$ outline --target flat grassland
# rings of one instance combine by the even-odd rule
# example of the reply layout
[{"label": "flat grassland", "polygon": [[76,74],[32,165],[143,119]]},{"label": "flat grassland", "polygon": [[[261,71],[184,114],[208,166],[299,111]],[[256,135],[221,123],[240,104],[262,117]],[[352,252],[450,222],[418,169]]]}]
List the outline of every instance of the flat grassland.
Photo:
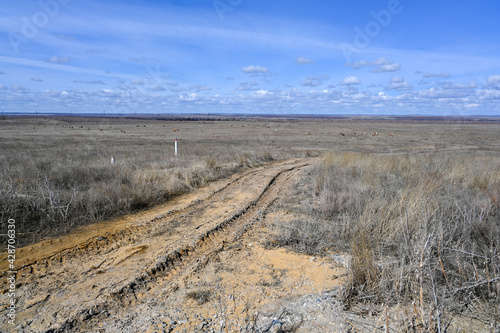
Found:
[{"label": "flat grassland", "polygon": [[[255,166],[277,159],[345,151],[383,154],[468,153],[492,155],[499,150],[498,125],[454,124],[405,124],[375,121],[297,121],[289,122],[257,121],[168,121],[112,118],[8,118],[0,121],[0,210],[3,219],[14,218],[20,222],[19,229],[24,235],[22,242],[31,243],[45,237],[67,232],[75,227],[103,220],[160,203],[215,179],[229,175],[243,168]],[[174,137],[178,137],[179,155],[174,157]],[[115,156],[116,164],[110,165],[111,156]]]},{"label": "flat grassland", "polygon": [[[0,216],[4,232],[7,219],[15,219],[19,242],[24,245],[67,233],[75,228],[152,207],[237,172],[279,160],[318,157],[280,197],[265,224],[271,233],[265,241],[266,249],[276,251],[284,247],[307,255],[330,256],[334,253],[347,254],[347,277],[338,298],[346,309],[361,314],[373,314],[377,324],[347,322],[345,329],[374,331],[385,322],[395,330],[413,332],[459,330],[464,321],[473,319],[483,324],[482,329],[498,327],[500,296],[500,124],[496,122],[437,122],[365,120],[299,120],[179,121],[114,118],[8,118],[0,120]],[[210,302],[210,291],[195,290],[186,296],[200,303]],[[174,137],[178,137],[179,155],[174,157]]]}]

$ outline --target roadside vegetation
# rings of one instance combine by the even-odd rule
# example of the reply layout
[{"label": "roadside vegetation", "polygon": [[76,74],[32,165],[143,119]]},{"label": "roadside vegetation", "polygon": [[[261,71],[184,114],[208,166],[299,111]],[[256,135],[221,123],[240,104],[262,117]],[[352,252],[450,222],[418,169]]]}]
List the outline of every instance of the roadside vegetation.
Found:
[{"label": "roadside vegetation", "polygon": [[[19,245],[31,244],[44,238],[60,235],[80,226],[101,221],[163,203],[175,197],[206,185],[213,180],[228,176],[242,169],[256,166],[271,162],[275,157],[269,151],[257,151],[255,146],[242,147],[223,144],[218,146],[208,143],[195,145],[180,141],[180,156],[173,156],[173,134],[167,134],[163,124],[157,124],[154,131],[144,125],[127,124],[130,130],[141,130],[145,133],[131,138],[115,124],[93,124],[82,126],[69,123],[64,127],[58,122],[56,129],[50,123],[36,130],[36,137],[26,136],[19,140],[8,141],[0,150],[0,216],[2,220],[15,219]],[[111,156],[116,156],[116,163],[111,165]],[[19,130],[28,126],[16,125]],[[166,136],[170,145],[166,146]]]},{"label": "roadside vegetation", "polygon": [[315,198],[301,205],[305,217],[286,224],[277,225],[276,244],[290,247],[299,252],[326,256],[332,251],[350,254],[349,275],[341,297],[347,308],[371,308],[383,312],[384,306],[405,305],[404,311],[399,313],[399,323],[401,331],[445,331],[455,316],[471,316],[498,328],[500,296],[500,157],[491,154],[457,153],[444,153],[409,155],[388,155],[344,152],[325,156],[301,182],[311,185],[295,194]]},{"label": "roadside vegetation", "polygon": [[129,157],[125,160],[112,165],[109,160],[109,155],[98,149],[72,152],[64,155],[53,154],[35,159],[25,156],[15,156],[3,159],[3,167],[1,175],[0,209],[4,218],[14,218],[18,223],[19,232],[23,234],[22,239],[33,242],[41,238],[66,232],[75,227],[104,220],[108,218],[150,207],[207,184],[216,179],[230,175],[242,168],[259,165],[273,160],[272,154],[243,153],[218,151],[209,156],[200,157],[195,155],[178,157],[167,157],[159,151],[150,148]]}]

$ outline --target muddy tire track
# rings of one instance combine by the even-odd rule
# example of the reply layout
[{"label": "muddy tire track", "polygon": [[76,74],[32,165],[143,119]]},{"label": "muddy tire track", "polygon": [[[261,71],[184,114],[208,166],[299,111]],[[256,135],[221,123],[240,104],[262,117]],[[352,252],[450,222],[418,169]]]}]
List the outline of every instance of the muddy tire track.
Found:
[{"label": "muddy tire track", "polygon": [[[244,172],[208,195],[203,195],[178,210],[168,210],[146,220],[140,215],[135,224],[112,233],[96,236],[45,258],[38,258],[18,271],[19,305],[18,332],[65,332],[88,331],[107,318],[118,308],[123,308],[141,301],[151,290],[163,289],[186,271],[198,269],[209,260],[211,255],[220,251],[243,235],[255,223],[259,221],[275,198],[281,185],[289,181],[291,175],[310,163],[303,159],[295,159]],[[6,298],[5,287],[4,292],[0,298]]]},{"label": "muddy tire track", "polygon": [[[64,258],[80,255],[83,253],[88,254],[93,251],[102,247],[110,246],[111,243],[116,243],[135,234],[138,234],[151,227],[153,223],[159,224],[175,220],[184,217],[189,214],[195,209],[199,210],[206,208],[210,199],[214,196],[221,192],[229,189],[244,177],[248,177],[259,172],[268,167],[263,167],[256,169],[250,170],[238,175],[235,175],[230,181],[204,196],[197,197],[182,208],[170,210],[160,214],[151,219],[142,219],[142,213],[131,214],[131,217],[126,217],[123,219],[136,219],[136,224],[130,227],[126,227],[120,228],[116,231],[108,232],[91,237],[78,244],[65,248],[59,249],[53,254],[45,256],[26,256],[21,269],[36,269],[37,266],[42,267],[50,264],[49,261],[60,261]],[[0,278],[5,275],[6,265],[1,265],[0,268]],[[1,257],[1,263],[5,264],[6,254]]]}]

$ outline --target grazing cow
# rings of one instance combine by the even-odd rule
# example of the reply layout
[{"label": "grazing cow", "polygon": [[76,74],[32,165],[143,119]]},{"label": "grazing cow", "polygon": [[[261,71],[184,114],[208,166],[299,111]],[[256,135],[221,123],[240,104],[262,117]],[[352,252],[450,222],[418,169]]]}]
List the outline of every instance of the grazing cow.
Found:
[{"label": "grazing cow", "polygon": [[341,136],[345,136],[345,134],[341,132],[339,132],[340,137]]},{"label": "grazing cow", "polygon": [[394,133],[390,133],[389,136],[393,137],[394,135]]}]

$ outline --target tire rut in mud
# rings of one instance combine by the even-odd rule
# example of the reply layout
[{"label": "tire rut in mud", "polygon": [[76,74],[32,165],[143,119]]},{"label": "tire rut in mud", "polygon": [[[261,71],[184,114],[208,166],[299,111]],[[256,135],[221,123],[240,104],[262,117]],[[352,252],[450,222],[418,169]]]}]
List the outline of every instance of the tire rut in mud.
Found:
[{"label": "tire rut in mud", "polygon": [[109,295],[107,300],[88,309],[84,309],[74,318],[68,319],[61,327],[47,330],[46,332],[68,332],[92,330],[96,325],[109,317],[115,307],[127,307],[142,302],[142,297],[137,293],[151,288],[150,284],[159,279],[166,280],[172,280],[180,273],[191,267],[191,269],[199,269],[206,265],[212,255],[222,251],[227,246],[237,240],[256,222],[260,221],[268,208],[274,201],[277,193],[269,193],[282,177],[284,182],[290,178],[290,172],[304,167],[309,164],[301,164],[281,171],[272,178],[258,197],[243,209],[226,220],[200,235],[197,239],[195,244],[185,246],[172,251],[165,256],[146,272],[118,290],[114,291]]},{"label": "tire rut in mud", "polygon": [[[208,260],[211,253],[224,250],[224,246],[242,236],[255,222],[259,221],[276,196],[273,189],[277,183],[286,182],[291,172],[309,164],[305,160],[297,159],[278,163],[244,172],[211,193],[192,201],[181,209],[160,213],[147,220],[138,220],[137,224],[114,232],[93,237],[81,243],[26,265],[19,272],[25,293],[23,298],[29,298],[21,306],[29,310],[21,321],[25,331],[64,332],[85,331],[101,319],[107,318],[114,308],[127,306],[138,301],[137,294],[153,286],[157,279],[174,279],[178,273],[193,265],[199,265]],[[166,244],[168,249],[142,269],[135,268],[134,273],[126,279],[111,283],[112,288],[103,287],[100,291],[95,290],[88,295],[98,295],[94,301],[84,300],[67,308],[59,304],[59,297],[67,292],[74,298],[75,290],[82,290],[86,280],[125,262],[125,267],[130,267],[135,262],[127,263],[129,259],[151,250],[144,243],[148,237],[157,237],[155,227],[167,225],[172,229],[166,231],[175,233],[178,227],[183,232],[173,244]],[[224,200],[225,196],[245,191],[249,183],[253,184],[253,193],[258,194],[256,198],[245,204],[220,221],[204,221],[203,212]],[[124,245],[132,251],[118,261],[112,257]],[[37,326],[30,327],[31,315],[40,311],[44,310],[46,318],[37,317]],[[88,267],[73,267],[85,263],[88,258]],[[61,288],[68,288],[61,294]],[[239,202],[239,197],[232,199]]]}]

